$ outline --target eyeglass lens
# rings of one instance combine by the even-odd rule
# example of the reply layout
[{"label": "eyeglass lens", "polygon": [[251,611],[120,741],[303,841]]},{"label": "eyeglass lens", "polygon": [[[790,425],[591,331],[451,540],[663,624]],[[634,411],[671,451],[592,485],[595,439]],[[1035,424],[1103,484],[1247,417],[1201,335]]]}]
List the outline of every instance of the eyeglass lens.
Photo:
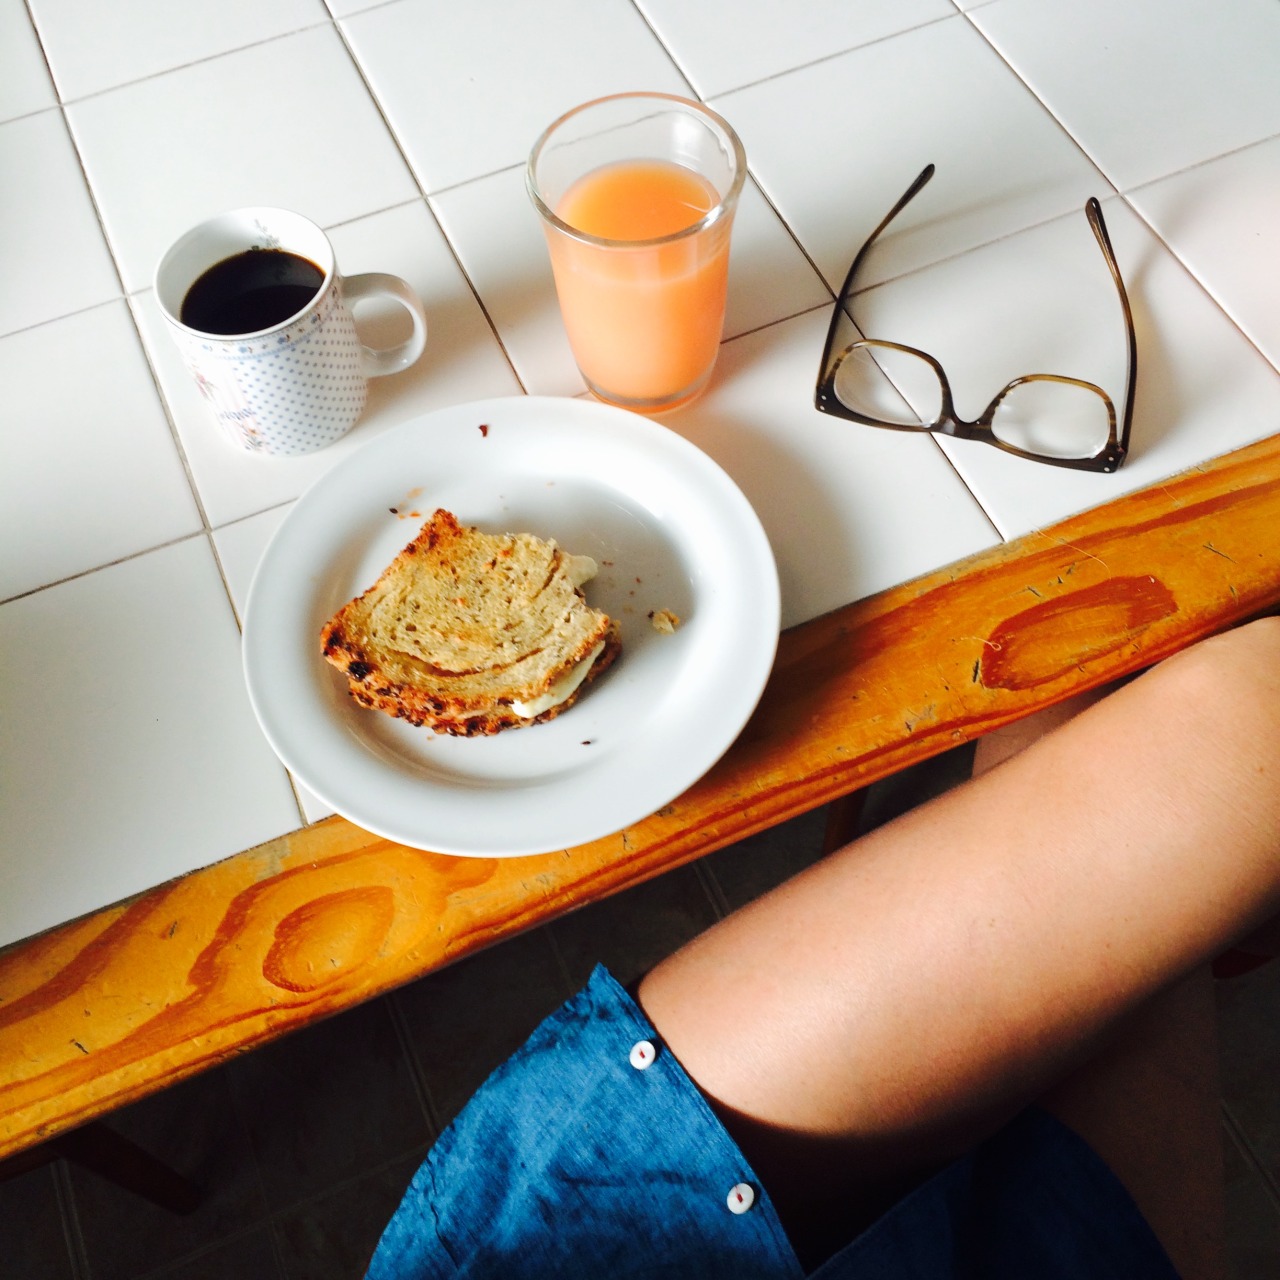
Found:
[{"label": "eyeglass lens", "polygon": [[942,386],[935,370],[927,361],[912,353],[878,343],[866,343],[851,347],[839,360],[832,387],[838,400],[850,410],[872,420],[904,429],[927,429],[940,421],[943,407]]},{"label": "eyeglass lens", "polygon": [[991,416],[992,432],[998,440],[1022,451],[1044,457],[1066,459],[1094,457],[1107,446],[1112,428],[1112,417],[1106,400],[1096,392],[1078,383],[1043,377],[1033,377],[1013,384],[1002,393]]}]

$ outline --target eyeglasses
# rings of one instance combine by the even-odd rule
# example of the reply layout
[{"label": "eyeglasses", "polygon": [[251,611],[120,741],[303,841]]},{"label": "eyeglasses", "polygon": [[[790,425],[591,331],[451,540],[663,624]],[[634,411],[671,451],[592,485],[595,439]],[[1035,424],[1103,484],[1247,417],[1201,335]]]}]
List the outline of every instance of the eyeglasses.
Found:
[{"label": "eyeglasses", "polygon": [[967,422],[956,416],[950,386],[940,363],[925,352],[893,342],[862,338],[851,317],[849,306],[858,269],[876,240],[933,176],[935,166],[925,168],[856,254],[835,305],[825,344],[814,404],[820,411],[867,425],[906,431],[924,431],[991,444],[1018,457],[1083,470],[1114,472],[1125,462],[1131,426],[1136,374],[1136,341],[1131,309],[1097,198],[1090,198],[1084,208],[1119,294],[1128,342],[1128,375],[1122,423],[1118,433],[1115,404],[1100,387],[1078,378],[1036,373],[1014,379],[998,393],[977,421]]}]

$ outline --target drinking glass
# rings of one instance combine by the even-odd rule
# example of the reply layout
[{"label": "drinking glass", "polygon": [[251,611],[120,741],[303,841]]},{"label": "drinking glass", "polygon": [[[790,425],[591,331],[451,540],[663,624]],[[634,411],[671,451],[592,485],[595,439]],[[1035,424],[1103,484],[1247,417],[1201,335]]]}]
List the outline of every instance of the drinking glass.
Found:
[{"label": "drinking glass", "polygon": [[563,321],[576,362],[591,392],[606,402],[646,413],[661,412],[693,399],[708,383],[722,338],[731,229],[746,170],[745,154],[737,135],[723,119],[700,103],[661,93],[627,93],[594,100],[572,110],[551,124],[534,145],[526,169],[527,186],[545,233]]}]

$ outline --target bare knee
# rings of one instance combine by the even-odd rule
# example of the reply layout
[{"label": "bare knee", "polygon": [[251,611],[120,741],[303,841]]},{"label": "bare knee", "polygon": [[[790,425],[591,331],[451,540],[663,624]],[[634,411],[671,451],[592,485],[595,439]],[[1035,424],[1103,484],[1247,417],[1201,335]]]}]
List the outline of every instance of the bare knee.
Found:
[{"label": "bare knee", "polygon": [[1280,696],[1280,616],[1266,616],[1210,637],[1190,647],[1162,663],[1158,669],[1209,681],[1212,688],[1216,682],[1224,696],[1239,692],[1248,692],[1251,684],[1256,697],[1278,715]]},{"label": "bare knee", "polygon": [[1201,641],[1155,667],[1137,684],[1152,683],[1147,693],[1156,694],[1166,710],[1157,723],[1189,726],[1205,736],[1204,748],[1225,742],[1237,745],[1241,757],[1253,757],[1261,768],[1269,767],[1280,755],[1280,617],[1264,617]]},{"label": "bare knee", "polygon": [[[1182,706],[1239,726],[1243,736],[1250,719],[1258,719],[1264,731],[1269,727],[1280,735],[1280,616],[1268,616],[1202,640],[1151,668],[1140,683],[1149,700],[1171,712]],[[975,777],[1019,752],[1113,692],[1115,685],[1089,690],[991,732],[980,740],[974,765]]]},{"label": "bare knee", "polygon": [[1276,856],[1280,853],[1280,617],[1266,617],[1212,637],[1185,650],[1154,668],[1122,693],[1132,693],[1127,731],[1164,743],[1165,754],[1176,760],[1188,794],[1202,797],[1206,812],[1215,815],[1215,844],[1224,849],[1235,848],[1230,835],[1247,834],[1246,844],[1279,881]]}]

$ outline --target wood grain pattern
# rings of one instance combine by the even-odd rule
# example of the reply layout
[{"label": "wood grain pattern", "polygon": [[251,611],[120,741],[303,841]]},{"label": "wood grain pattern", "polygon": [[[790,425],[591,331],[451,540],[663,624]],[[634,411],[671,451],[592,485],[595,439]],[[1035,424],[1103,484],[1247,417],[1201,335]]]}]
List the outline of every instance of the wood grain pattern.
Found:
[{"label": "wood grain pattern", "polygon": [[787,631],[761,704],[738,741],[706,777],[662,811],[620,833],[571,850],[519,859],[459,859],[398,846],[336,818],[266,844],[0,953],[0,1156],[20,1150],[300,1026],[340,1011],[476,950],[809,809],[1077,691],[1134,671],[1193,641],[1280,604],[1280,437],[1274,437],[1170,481]]}]

